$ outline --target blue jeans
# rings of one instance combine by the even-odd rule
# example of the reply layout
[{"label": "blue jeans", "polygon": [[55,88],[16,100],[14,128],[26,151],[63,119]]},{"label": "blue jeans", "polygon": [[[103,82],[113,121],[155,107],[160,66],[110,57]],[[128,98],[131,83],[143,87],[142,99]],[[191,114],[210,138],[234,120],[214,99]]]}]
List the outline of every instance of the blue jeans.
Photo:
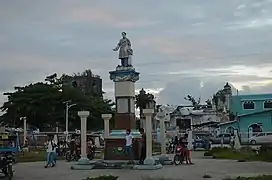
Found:
[{"label": "blue jeans", "polygon": [[55,163],[55,152],[47,152],[47,164],[45,165],[55,165],[56,161]]},{"label": "blue jeans", "polygon": [[130,157],[130,159],[132,162],[133,158],[132,146],[125,146],[124,148],[124,152],[126,156]]}]

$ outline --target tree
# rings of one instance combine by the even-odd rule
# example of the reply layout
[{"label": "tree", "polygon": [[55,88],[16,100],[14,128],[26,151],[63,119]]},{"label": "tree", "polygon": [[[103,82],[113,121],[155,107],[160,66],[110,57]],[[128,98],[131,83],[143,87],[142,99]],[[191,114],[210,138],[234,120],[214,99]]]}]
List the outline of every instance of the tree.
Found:
[{"label": "tree", "polygon": [[80,128],[80,121],[76,111],[87,110],[91,112],[91,114],[88,118],[88,129],[98,129],[103,127],[103,121],[101,118],[101,114],[106,113],[113,113],[112,107],[114,104],[112,101],[99,96],[95,96],[91,94],[86,94],[78,88],[74,88],[70,86],[62,86],[62,78],[57,78],[57,74],[54,74],[45,78],[46,83],[41,82],[28,85],[24,87],[15,87],[15,92],[5,93],[8,97],[8,101],[3,104],[1,110],[5,112],[0,119],[5,124],[15,126],[21,126],[22,124],[19,117],[26,117],[29,124],[42,129],[55,127],[56,123],[59,123],[60,127],[65,127],[65,105],[62,103],[69,100],[77,105],[69,110],[69,124],[71,128]]},{"label": "tree", "polygon": [[207,108],[212,108],[212,103],[210,99],[207,99],[205,102],[207,106]]},{"label": "tree", "polygon": [[193,96],[189,95],[186,96],[188,97],[184,97],[184,99],[191,102],[193,107],[194,107],[195,110],[199,110],[200,108],[200,98],[197,99],[199,100],[195,100],[195,98]]},{"label": "tree", "polygon": [[[148,108],[148,105],[153,103],[154,104],[155,104],[154,97],[155,96],[149,93],[145,93],[147,92],[142,88],[139,92],[138,96],[137,94],[136,97],[136,101],[135,103],[137,108],[139,108],[140,112],[140,119],[144,119],[143,109]],[[139,123],[138,121],[137,123]]]},{"label": "tree", "polygon": [[214,94],[212,100],[214,103],[217,111],[218,107],[218,100],[219,100],[217,95]]}]

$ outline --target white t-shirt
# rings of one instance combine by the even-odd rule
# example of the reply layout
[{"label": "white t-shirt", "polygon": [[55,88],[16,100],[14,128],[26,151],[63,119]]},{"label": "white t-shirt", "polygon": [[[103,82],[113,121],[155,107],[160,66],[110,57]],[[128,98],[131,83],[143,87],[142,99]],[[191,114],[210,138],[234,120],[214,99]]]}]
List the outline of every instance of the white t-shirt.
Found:
[{"label": "white t-shirt", "polygon": [[[56,143],[52,140],[53,141],[48,141],[47,144],[47,152],[56,152]],[[54,145],[54,149],[53,147]]]},{"label": "white t-shirt", "polygon": [[125,136],[126,144],[126,146],[132,146],[133,136],[130,134],[129,134]]}]

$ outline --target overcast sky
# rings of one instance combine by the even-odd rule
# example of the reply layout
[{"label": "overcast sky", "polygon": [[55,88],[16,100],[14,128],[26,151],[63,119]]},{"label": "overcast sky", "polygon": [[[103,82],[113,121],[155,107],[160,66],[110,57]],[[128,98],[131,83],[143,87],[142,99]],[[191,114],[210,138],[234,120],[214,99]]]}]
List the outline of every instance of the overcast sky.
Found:
[{"label": "overcast sky", "polygon": [[121,37],[120,32],[125,31],[132,44],[134,52],[133,61],[134,66],[140,73],[140,79],[137,83],[137,89],[146,88],[155,93],[159,103],[176,104],[184,103],[183,97],[187,95],[200,96],[204,100],[208,98],[228,81],[234,86],[246,93],[267,93],[272,91],[272,54],[271,50],[272,42],[272,0],[139,0],[135,1],[129,0],[33,0],[14,0],[10,1],[0,1],[0,92],[10,91],[16,85],[23,85],[27,83],[43,80],[45,76],[55,73],[70,73],[83,71],[88,68],[103,78],[103,88],[109,98],[113,93],[113,84],[109,79],[109,71],[114,69],[119,62],[117,58],[117,53],[112,51]]}]

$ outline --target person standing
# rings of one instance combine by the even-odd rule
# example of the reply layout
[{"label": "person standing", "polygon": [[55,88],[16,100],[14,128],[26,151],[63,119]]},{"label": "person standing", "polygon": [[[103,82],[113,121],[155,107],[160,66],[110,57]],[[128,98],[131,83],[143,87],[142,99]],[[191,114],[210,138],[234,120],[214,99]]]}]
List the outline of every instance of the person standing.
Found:
[{"label": "person standing", "polygon": [[131,133],[131,130],[129,129],[126,130],[125,142],[125,146],[124,151],[125,153],[130,159],[129,163],[133,163],[133,153],[132,149],[133,141],[133,137]]},{"label": "person standing", "polygon": [[140,162],[138,163],[143,164],[146,157],[146,135],[143,128],[141,128],[139,130],[141,135],[141,139],[140,150],[141,150],[140,154],[141,152],[140,157]]},{"label": "person standing", "polygon": [[181,145],[183,146],[185,155],[186,164],[189,165],[189,164],[191,165],[193,164],[191,160],[190,151],[188,148],[188,134],[185,134],[183,139],[182,137],[180,141],[181,141]]},{"label": "person standing", "polygon": [[48,140],[46,144],[47,148],[47,161],[45,167],[46,169],[49,166],[54,167],[56,165],[55,154],[56,150],[56,146],[57,146],[53,139],[55,137],[51,134],[48,135]]}]

